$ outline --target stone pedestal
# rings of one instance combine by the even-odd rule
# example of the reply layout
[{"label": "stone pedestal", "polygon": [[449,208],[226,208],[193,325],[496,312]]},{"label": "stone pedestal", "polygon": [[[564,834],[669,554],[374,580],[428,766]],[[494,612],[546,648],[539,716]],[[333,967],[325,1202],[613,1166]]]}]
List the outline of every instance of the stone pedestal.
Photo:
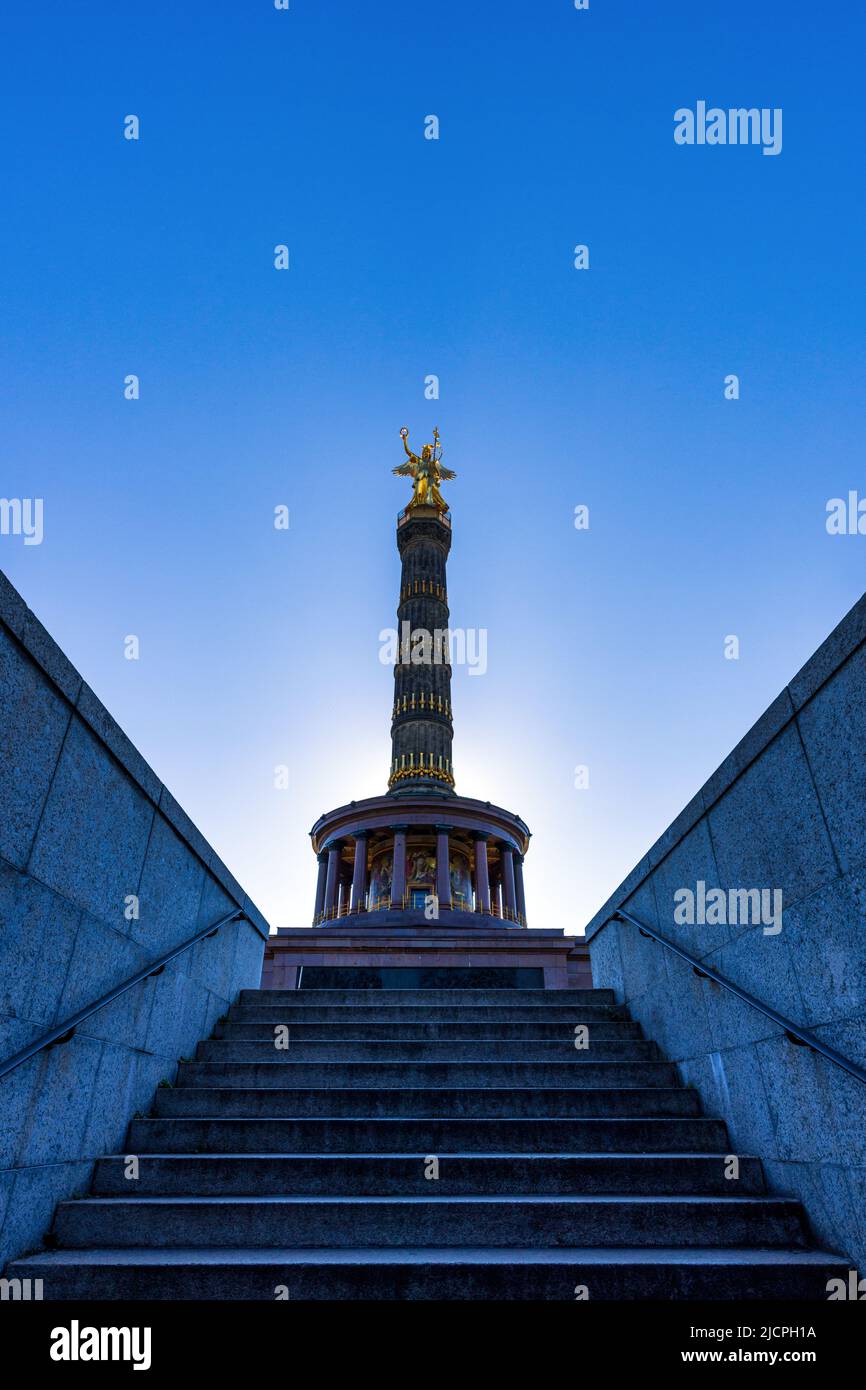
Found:
[{"label": "stone pedestal", "polygon": [[[520,979],[528,986],[552,989],[592,987],[588,955],[582,939],[566,936],[561,931],[505,926],[498,918],[474,913],[468,926],[466,913],[442,911],[437,922],[427,921],[422,912],[388,913],[389,926],[375,927],[366,913],[350,916],[333,925],[296,929],[282,929],[267,940],[262,978],[263,989],[293,989],[304,985],[300,972],[316,968],[316,985],[321,983],[320,967],[358,971],[358,983],[376,988],[375,978],[383,970],[436,970],[437,987],[460,987],[478,981],[466,971],[500,971],[502,987],[521,987],[510,982]],[[451,978],[438,972],[453,971]],[[492,976],[493,988],[501,981]]]}]

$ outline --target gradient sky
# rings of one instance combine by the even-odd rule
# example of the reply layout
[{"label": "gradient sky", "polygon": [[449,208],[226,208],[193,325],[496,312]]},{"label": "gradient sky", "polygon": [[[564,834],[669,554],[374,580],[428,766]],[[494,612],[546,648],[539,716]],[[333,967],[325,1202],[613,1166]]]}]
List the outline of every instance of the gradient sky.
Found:
[{"label": "gradient sky", "polygon": [[[864,9],[853,0],[684,6],[671,0],[526,3],[293,0],[286,14],[268,0],[4,5],[0,21],[2,127],[0,496],[45,498],[43,545],[0,536],[0,565],[275,926],[309,923],[316,874],[307,831],[323,810],[385,789],[393,673],[379,662],[379,630],[393,623],[400,574],[393,527],[409,487],[391,476],[405,423],[417,444],[441,427],[455,532],[448,575],[453,625],[488,629],[488,673],[454,678],[456,789],[518,811],[535,833],[525,869],[530,923],[579,930],[866,587],[866,536],[828,536],[826,500],[866,486],[864,466]],[[697,103],[783,108],[783,151],[675,146],[673,111]],[[574,244],[590,245],[590,271],[573,269]],[[290,531],[273,530],[273,506],[290,507]],[[141,376],[141,400],[123,399],[126,374]],[[276,243],[290,246],[290,271],[272,268]],[[740,375],[741,399],[724,400],[725,374]],[[426,374],[441,377],[441,400],[424,400]],[[590,505],[590,531],[574,530],[574,507]],[[124,660],[123,638],[139,635],[141,660]],[[422,138],[426,114],[441,119],[439,142]],[[123,139],[124,116],[141,119],[139,142]],[[740,636],[741,659],[724,660],[725,635]],[[274,788],[274,765],[290,767],[289,791]],[[574,789],[575,765],[589,765],[590,789]]]}]

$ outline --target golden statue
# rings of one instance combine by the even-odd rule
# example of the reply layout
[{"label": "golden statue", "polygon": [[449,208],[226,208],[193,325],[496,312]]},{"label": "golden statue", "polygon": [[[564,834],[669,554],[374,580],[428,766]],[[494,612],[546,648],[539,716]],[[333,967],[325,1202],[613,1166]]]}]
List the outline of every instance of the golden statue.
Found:
[{"label": "golden statue", "polygon": [[434,443],[423,445],[420,457],[410,450],[407,442],[409,431],[405,426],[400,432],[408,461],[392,470],[395,475],[411,477],[414,482],[413,495],[406,510],[417,507],[434,507],[441,512],[446,512],[448,507],[439,490],[439,482],[456,478],[456,472],[441,466],[442,451],[438,428],[433,429]]}]

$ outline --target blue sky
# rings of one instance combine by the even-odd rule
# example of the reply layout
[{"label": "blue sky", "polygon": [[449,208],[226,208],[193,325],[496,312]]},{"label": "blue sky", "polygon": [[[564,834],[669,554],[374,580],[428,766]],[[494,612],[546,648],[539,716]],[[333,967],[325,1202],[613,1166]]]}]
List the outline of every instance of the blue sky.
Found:
[{"label": "blue sky", "polygon": [[[535,832],[525,871],[531,923],[579,929],[862,592],[866,537],[827,535],[826,501],[866,487],[864,468],[863,7],[847,3],[590,3],[358,3],[296,0],[282,13],[267,0],[70,5],[53,1],[1,14],[3,162],[0,496],[45,498],[44,543],[0,535],[0,564],[275,926],[309,922],[315,868],[306,833],[322,810],[385,788],[392,675],[379,661],[379,630],[393,622],[399,575],[393,525],[407,486],[392,476],[404,423],[418,442],[440,425],[455,527],[449,579],[453,624],[488,629],[488,673],[454,675],[457,789],[515,809]],[[676,146],[673,113],[696,104],[783,108],[783,151]],[[273,506],[290,507],[289,532],[273,530]],[[290,270],[273,269],[275,244],[290,246]],[[575,244],[590,246],[590,270],[573,269]],[[140,636],[141,660],[124,660],[123,638]],[[140,375],[141,399],[124,400],[126,374]],[[142,122],[139,142],[122,138],[128,113]],[[575,505],[590,506],[590,530],[573,528]],[[740,376],[740,400],[724,400],[726,374]],[[424,140],[426,115],[440,117],[440,140]],[[726,635],[740,637],[740,660],[724,660]],[[440,400],[424,399],[427,374],[440,376]],[[575,765],[589,765],[590,788],[574,789]],[[275,765],[289,766],[289,790],[274,788]]]}]

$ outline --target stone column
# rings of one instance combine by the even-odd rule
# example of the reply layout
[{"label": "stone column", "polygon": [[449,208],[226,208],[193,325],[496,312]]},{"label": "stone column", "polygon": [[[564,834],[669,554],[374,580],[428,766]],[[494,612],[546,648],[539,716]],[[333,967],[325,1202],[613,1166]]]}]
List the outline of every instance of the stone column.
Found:
[{"label": "stone column", "polygon": [[436,854],[436,890],[439,908],[450,909],[452,905],[451,884],[450,876],[449,835],[450,826],[436,826],[437,841]]},{"label": "stone column", "polygon": [[354,867],[351,892],[351,912],[359,912],[364,910],[367,881],[367,831],[359,831],[355,836]]},{"label": "stone column", "polygon": [[514,850],[509,846],[503,846],[501,850],[504,905],[507,915],[516,913],[516,893],[514,869]]},{"label": "stone column", "polygon": [[487,852],[487,834],[476,833],[474,842],[475,860],[475,876],[476,910],[489,915],[491,909],[491,904]]},{"label": "stone column", "polygon": [[350,906],[351,888],[352,878],[351,873],[344,864],[341,871],[340,886],[339,911],[341,916],[347,915]]},{"label": "stone column", "polygon": [[519,855],[515,855],[514,860],[514,866],[517,910],[518,915],[525,924],[526,918],[526,911],[525,896],[523,876],[523,856]]},{"label": "stone column", "polygon": [[314,915],[314,924],[319,920],[324,909],[328,860],[329,856],[326,852],[322,852],[317,856],[318,870]]},{"label": "stone column", "polygon": [[327,847],[328,856],[324,907],[325,915],[329,915],[337,908],[338,902],[341,842],[337,841]]},{"label": "stone column", "polygon": [[391,909],[402,909],[406,890],[406,842],[407,826],[394,827],[394,838],[392,872],[391,903]]}]

